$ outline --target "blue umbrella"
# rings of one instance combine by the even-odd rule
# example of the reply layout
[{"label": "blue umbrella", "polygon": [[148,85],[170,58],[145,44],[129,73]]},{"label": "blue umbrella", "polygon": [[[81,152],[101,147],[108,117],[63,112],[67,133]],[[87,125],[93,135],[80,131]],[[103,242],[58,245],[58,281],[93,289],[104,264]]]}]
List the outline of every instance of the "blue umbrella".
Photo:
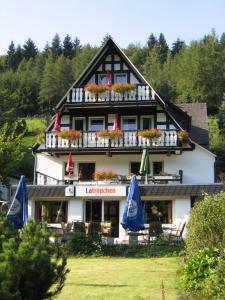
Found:
[{"label": "blue umbrella", "polygon": [[122,220],[121,224],[123,228],[131,231],[137,231],[145,229],[144,223],[145,224],[142,206],[139,188],[137,183],[136,176],[132,176],[130,187],[128,195],[126,202]]},{"label": "blue umbrella", "polygon": [[28,217],[28,197],[26,185],[25,178],[24,176],[21,176],[15,195],[8,212],[7,215],[7,220],[11,223],[12,223],[15,228],[18,229],[22,228],[27,221]]}]

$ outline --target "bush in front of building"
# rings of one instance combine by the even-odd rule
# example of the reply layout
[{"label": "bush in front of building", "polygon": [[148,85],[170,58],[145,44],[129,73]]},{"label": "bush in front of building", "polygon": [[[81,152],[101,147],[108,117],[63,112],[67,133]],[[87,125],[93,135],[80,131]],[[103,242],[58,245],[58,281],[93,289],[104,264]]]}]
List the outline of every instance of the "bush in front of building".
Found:
[{"label": "bush in front of building", "polygon": [[187,253],[190,258],[197,253],[201,249],[208,247],[215,247],[222,250],[225,246],[225,192],[220,193],[212,196],[206,195],[203,200],[195,204],[191,212],[190,218],[188,222],[188,230],[187,235],[185,240],[186,242]]},{"label": "bush in front of building", "polygon": [[88,235],[85,232],[77,231],[70,235],[70,237],[67,243],[66,247],[68,254],[78,256],[90,256],[95,255],[93,256],[98,256],[102,255],[102,252],[103,246],[101,234],[95,233]]},{"label": "bush in front of building", "polygon": [[14,300],[26,299],[33,300],[49,298],[59,293],[63,287],[66,275],[68,271],[66,267],[66,257],[56,243],[50,243],[49,239],[50,235],[46,227],[35,223],[34,221],[29,221],[27,225],[22,229],[19,241],[15,236],[5,240],[2,244],[2,251],[0,255],[0,299],[5,300],[16,299]]}]

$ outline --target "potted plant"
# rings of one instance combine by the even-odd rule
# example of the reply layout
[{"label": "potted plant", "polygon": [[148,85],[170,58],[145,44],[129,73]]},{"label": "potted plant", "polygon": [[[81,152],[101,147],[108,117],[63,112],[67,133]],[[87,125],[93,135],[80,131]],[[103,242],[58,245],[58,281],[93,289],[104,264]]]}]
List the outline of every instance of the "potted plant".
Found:
[{"label": "potted plant", "polygon": [[57,132],[57,136],[63,139],[65,139],[71,141],[75,140],[79,138],[80,138],[81,134],[81,132],[76,130],[62,130],[64,131]]},{"label": "potted plant", "polygon": [[138,131],[138,136],[139,136],[146,139],[153,140],[157,139],[161,137],[161,131],[159,129],[153,128],[152,129],[148,129],[140,131]]},{"label": "potted plant", "polygon": [[136,88],[136,84],[126,83],[116,83],[112,85],[112,90],[117,93],[122,93],[129,92],[135,89]]},{"label": "potted plant", "polygon": [[110,88],[106,85],[96,84],[88,84],[84,87],[85,91],[87,91],[96,95],[98,95],[108,90]]},{"label": "potted plant", "polygon": [[97,135],[98,138],[106,139],[110,139],[113,140],[113,139],[122,137],[123,134],[121,130],[117,129],[113,130],[103,130],[97,131],[96,135]]},{"label": "potted plant", "polygon": [[111,171],[96,171],[95,173],[94,171],[93,178],[94,180],[99,181],[112,180],[117,178],[117,174]]},{"label": "potted plant", "polygon": [[189,133],[185,130],[180,130],[177,132],[178,138],[183,145],[187,144],[189,140]]}]

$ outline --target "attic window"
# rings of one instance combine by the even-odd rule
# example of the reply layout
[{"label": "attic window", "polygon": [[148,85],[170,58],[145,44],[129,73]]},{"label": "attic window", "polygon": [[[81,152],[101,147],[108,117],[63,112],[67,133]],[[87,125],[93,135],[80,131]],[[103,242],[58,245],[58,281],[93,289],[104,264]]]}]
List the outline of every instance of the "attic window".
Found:
[{"label": "attic window", "polygon": [[127,83],[127,75],[125,74],[115,74],[115,83]]},{"label": "attic window", "polygon": [[100,74],[98,78],[98,83],[101,84],[106,84],[106,74]]}]

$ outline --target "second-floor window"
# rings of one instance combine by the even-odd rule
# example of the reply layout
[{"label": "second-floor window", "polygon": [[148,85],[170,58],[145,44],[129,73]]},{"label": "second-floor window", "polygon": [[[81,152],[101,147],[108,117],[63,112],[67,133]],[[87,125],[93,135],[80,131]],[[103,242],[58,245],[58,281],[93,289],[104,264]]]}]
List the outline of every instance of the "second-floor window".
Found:
[{"label": "second-floor window", "polygon": [[153,128],[154,127],[153,116],[142,116],[141,119],[141,128],[142,130],[149,129]]},{"label": "second-floor window", "polygon": [[135,117],[122,117],[122,130],[126,130],[124,131],[128,130],[132,131],[133,130],[137,130],[137,118]]},{"label": "second-floor window", "polygon": [[115,83],[127,83],[127,75],[125,74],[115,74],[115,80],[114,78]]},{"label": "second-floor window", "polygon": [[99,118],[97,117],[95,118],[90,118],[89,121],[89,130],[92,131],[98,131],[104,129],[104,118],[102,117],[103,118],[99,117]]}]

